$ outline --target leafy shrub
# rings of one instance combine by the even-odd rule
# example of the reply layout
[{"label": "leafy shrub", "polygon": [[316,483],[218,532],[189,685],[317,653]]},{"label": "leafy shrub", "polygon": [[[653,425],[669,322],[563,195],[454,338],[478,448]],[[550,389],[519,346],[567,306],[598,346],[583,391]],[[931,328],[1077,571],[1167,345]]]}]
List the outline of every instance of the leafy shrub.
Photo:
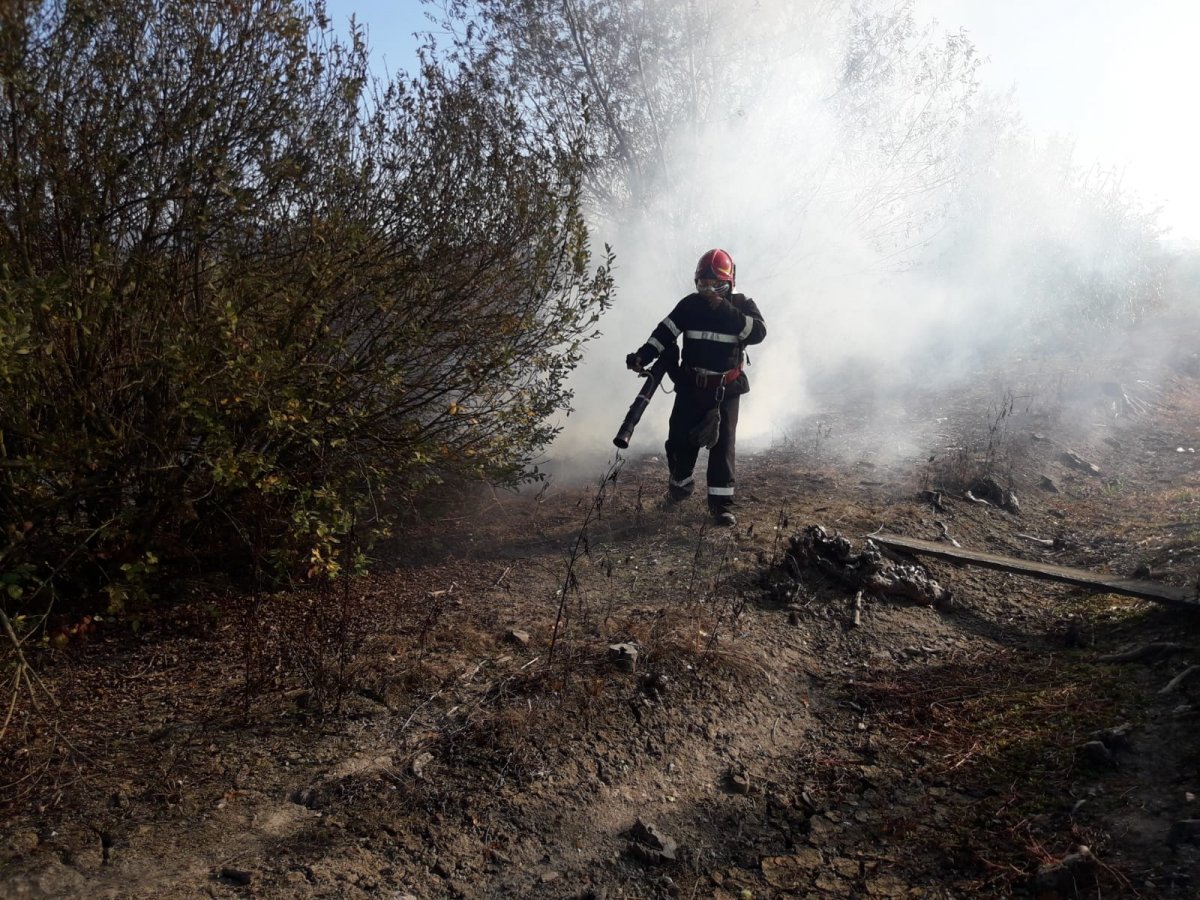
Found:
[{"label": "leafy shrub", "polygon": [[360,34],[344,45],[330,38],[321,7],[288,0],[230,3],[100,0],[9,4],[0,14],[0,318],[0,506],[5,510],[0,569],[34,564],[41,590],[23,591],[24,602],[106,593],[124,607],[149,598],[156,580],[186,564],[260,575],[336,575],[348,562],[341,541],[357,521],[384,524],[387,500],[452,474],[514,482],[554,432],[546,418],[570,401],[564,384],[609,297],[611,254],[595,269],[579,208],[580,167],[569,135],[530,129],[515,98],[496,95],[494,59],[446,71],[430,66],[416,78],[384,85],[370,81]]}]

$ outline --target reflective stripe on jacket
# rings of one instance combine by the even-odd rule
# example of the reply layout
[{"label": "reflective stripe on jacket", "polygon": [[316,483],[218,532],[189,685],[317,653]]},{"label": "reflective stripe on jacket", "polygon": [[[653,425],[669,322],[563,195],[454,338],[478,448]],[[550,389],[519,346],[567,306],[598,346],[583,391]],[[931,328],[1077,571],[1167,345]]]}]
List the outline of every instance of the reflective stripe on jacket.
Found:
[{"label": "reflective stripe on jacket", "polygon": [[759,343],[764,339],[766,331],[762,316],[754,301],[741,294],[736,294],[715,309],[711,308],[707,299],[698,293],[693,293],[679,301],[668,317],[655,328],[647,342],[638,350],[638,355],[646,366],[682,335],[682,365],[697,370],[720,373],[735,369],[742,363],[742,347]]}]

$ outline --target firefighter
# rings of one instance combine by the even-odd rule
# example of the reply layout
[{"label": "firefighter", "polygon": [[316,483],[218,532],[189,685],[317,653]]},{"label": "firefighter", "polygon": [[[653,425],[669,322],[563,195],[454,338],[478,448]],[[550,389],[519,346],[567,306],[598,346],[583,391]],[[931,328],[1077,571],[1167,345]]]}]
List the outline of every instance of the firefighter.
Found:
[{"label": "firefighter", "polygon": [[639,373],[664,351],[675,355],[677,338],[683,337],[681,365],[676,376],[676,390],[665,449],[669,470],[667,503],[677,503],[688,497],[694,490],[693,471],[701,445],[709,448],[707,479],[709,509],[715,523],[728,527],[737,524],[732,508],[734,499],[736,430],[740,396],[750,389],[744,370],[745,346],[762,342],[766,332],[762,316],[754,301],[734,291],[736,267],[729,253],[715,248],[701,256],[694,273],[695,292],[683,298],[653,332],[644,346],[626,357],[627,368]]}]

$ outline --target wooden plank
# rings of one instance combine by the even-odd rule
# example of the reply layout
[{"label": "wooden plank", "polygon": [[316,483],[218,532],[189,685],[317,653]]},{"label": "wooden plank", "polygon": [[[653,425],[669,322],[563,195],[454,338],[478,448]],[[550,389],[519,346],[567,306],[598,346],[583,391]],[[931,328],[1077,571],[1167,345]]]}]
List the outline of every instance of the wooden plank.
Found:
[{"label": "wooden plank", "polygon": [[1101,593],[1111,593],[1200,610],[1200,599],[1195,588],[1177,586],[1151,581],[1125,578],[1047,563],[1024,560],[985,552],[953,547],[952,545],[888,534],[871,535],[871,540],[893,549],[997,570],[1070,584]]}]

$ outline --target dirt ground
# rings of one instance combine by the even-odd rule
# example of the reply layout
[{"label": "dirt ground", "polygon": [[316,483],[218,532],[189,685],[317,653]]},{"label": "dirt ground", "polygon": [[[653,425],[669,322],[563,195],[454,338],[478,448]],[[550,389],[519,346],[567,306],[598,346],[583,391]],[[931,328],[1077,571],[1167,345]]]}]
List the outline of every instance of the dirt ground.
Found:
[{"label": "dirt ground", "polygon": [[[701,498],[659,509],[665,466],[656,456],[630,458],[591,486],[459,498],[413,526],[385,554],[395,568],[326,592],[181,604],[137,634],[111,624],[34,661],[45,688],[36,710],[22,699],[0,756],[7,776],[0,836],[0,897],[707,897],[1196,897],[1200,891],[1200,677],[1200,617],[1194,611],[928,559],[924,569],[953,599],[936,607],[865,592],[855,625],[855,589],[791,558],[791,539],[816,523],[849,539],[856,553],[880,530],[1029,559],[1194,586],[1200,565],[1200,356],[1185,351],[1144,372],[1127,357],[1012,360],[958,388],[905,393],[829,391],[821,411],[772,448],[740,459],[738,526],[708,528]],[[1016,494],[1019,512],[971,500],[965,493],[982,473]]]}]

